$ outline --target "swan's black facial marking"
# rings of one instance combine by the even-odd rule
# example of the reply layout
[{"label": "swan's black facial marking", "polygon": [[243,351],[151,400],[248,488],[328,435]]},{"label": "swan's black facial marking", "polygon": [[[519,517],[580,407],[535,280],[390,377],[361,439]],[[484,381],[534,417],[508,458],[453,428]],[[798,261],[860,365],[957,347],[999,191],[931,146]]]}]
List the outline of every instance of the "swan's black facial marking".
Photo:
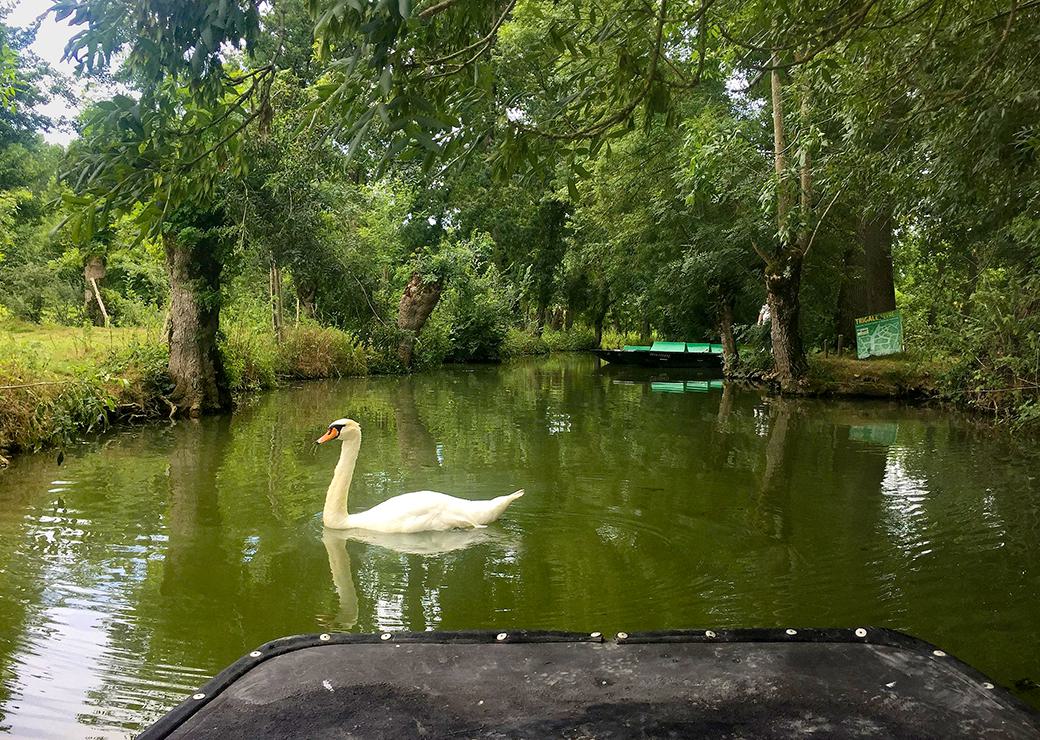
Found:
[{"label": "swan's black facial marking", "polygon": [[360,425],[352,420],[344,418],[334,421],[328,426],[328,432],[316,441],[319,444],[338,438],[343,432],[345,428],[352,427],[360,430]]},{"label": "swan's black facial marking", "polygon": [[321,444],[339,437],[344,425],[335,423],[330,425],[326,433],[315,441],[317,444]]}]

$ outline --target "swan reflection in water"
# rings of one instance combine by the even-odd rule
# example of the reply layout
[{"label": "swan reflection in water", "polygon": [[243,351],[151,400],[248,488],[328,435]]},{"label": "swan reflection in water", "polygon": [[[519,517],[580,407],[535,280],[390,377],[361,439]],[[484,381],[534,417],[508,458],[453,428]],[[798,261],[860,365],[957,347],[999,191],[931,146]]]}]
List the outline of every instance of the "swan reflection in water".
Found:
[{"label": "swan reflection in water", "polygon": [[347,548],[348,541],[355,541],[393,551],[403,555],[436,556],[482,544],[492,544],[503,549],[515,549],[518,543],[514,535],[496,528],[462,529],[408,533],[388,533],[359,529],[337,530],[323,527],[322,541],[328,554],[330,569],[339,600],[338,626],[343,629],[351,629],[358,622],[358,598],[352,574],[351,560]]}]

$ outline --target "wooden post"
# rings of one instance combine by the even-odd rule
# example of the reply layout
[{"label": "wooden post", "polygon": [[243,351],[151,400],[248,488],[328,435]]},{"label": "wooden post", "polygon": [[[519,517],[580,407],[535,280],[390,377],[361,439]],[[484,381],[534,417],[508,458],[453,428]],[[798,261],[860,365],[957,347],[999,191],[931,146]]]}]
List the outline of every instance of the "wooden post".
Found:
[{"label": "wooden post", "polygon": [[843,341],[843,337],[840,333],[837,338],[837,348],[836,352],[839,357],[842,355],[843,347],[842,348]]},{"label": "wooden post", "polygon": [[93,289],[93,292],[100,310],[104,319],[104,326],[107,328],[110,324],[109,316],[102,300],[96,280],[94,277],[90,277],[90,283]]}]

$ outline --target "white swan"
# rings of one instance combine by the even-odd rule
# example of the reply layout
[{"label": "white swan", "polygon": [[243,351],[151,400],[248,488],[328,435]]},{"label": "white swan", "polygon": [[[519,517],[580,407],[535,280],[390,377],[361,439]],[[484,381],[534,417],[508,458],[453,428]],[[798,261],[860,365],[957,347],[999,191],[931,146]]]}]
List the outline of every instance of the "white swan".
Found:
[{"label": "white swan", "polygon": [[447,530],[457,528],[482,527],[497,519],[512,502],[524,494],[523,490],[489,500],[471,501],[432,491],[420,491],[402,494],[387,500],[362,513],[348,514],[347,505],[349,489],[361,442],[361,427],[355,420],[339,419],[330,424],[327,433],[317,440],[318,445],[337,438],[342,440],[342,450],[327,492],[323,513],[323,524],[330,529],[348,529],[355,528],[388,533],[406,533]]}]

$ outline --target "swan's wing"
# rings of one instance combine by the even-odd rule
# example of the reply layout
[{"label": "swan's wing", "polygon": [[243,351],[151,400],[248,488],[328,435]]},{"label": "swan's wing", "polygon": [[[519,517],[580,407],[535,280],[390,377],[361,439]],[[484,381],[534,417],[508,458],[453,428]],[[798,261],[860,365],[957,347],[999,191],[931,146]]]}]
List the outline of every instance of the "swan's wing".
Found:
[{"label": "swan's wing", "polygon": [[349,515],[349,526],[386,532],[413,532],[472,527],[481,522],[474,519],[472,504],[479,504],[484,502],[472,502],[434,491],[418,491],[400,495],[383,502],[364,512]]}]

